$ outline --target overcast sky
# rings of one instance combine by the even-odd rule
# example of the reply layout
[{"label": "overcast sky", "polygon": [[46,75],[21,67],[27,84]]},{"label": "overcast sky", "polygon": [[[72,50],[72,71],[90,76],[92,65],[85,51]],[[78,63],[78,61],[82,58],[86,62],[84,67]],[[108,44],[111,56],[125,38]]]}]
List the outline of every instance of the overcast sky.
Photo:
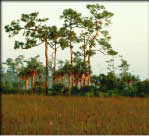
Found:
[{"label": "overcast sky", "polygon": [[[61,27],[63,22],[59,20],[59,17],[62,13],[64,9],[68,8],[72,8],[77,11],[82,13],[82,15],[87,16],[86,4],[90,4],[97,3],[104,5],[108,11],[113,12],[114,16],[112,18],[112,23],[107,29],[109,31],[112,38],[110,43],[112,44],[113,49],[114,49],[127,60],[130,65],[130,72],[136,75],[139,75],[141,79],[145,79],[149,77],[149,54],[149,44],[148,40],[149,34],[149,2],[136,2],[138,1],[132,2],[94,2],[77,2],[20,2],[12,2],[6,1],[8,2],[2,2],[2,59],[3,63],[8,58],[15,58],[21,54],[27,58],[35,56],[38,54],[40,55],[41,61],[45,61],[44,51],[44,47],[42,46],[35,47],[31,49],[27,50],[13,50],[14,45],[14,41],[22,38],[18,36],[9,40],[8,35],[4,30],[4,26],[11,23],[11,21],[20,18],[21,13],[29,13],[33,12],[38,11],[40,12],[39,17],[48,17],[50,26],[55,25]],[[91,58],[92,62],[93,73],[99,74],[100,73],[104,73],[107,71],[106,68],[107,66],[105,62],[108,58],[100,54],[98,54]],[[58,54],[58,59],[65,59],[69,58],[69,49],[63,52],[61,50]],[[51,52],[49,50],[49,57]]]}]

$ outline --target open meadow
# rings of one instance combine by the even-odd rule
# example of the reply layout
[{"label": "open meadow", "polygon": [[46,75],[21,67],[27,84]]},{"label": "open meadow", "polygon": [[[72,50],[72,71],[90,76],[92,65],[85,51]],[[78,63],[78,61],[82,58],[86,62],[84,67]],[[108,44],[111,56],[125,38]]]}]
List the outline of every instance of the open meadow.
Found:
[{"label": "open meadow", "polygon": [[149,99],[147,98],[116,97],[75,97],[53,96],[26,95],[2,95],[1,98],[2,105],[1,110],[2,114],[1,121],[2,119],[1,126],[1,134],[65,134],[111,134],[149,134]]}]

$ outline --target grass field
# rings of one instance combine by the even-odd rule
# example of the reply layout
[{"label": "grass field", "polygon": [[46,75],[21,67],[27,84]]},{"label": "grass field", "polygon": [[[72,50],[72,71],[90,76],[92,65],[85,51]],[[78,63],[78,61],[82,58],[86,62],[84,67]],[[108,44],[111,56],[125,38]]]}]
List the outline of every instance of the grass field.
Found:
[{"label": "grass field", "polygon": [[2,107],[1,106],[2,113],[1,134],[65,134],[111,134],[149,134],[149,98],[139,98],[117,97],[105,97],[107,98],[99,97],[94,98],[82,97],[62,97],[54,96],[56,97],[48,96],[26,95],[1,95]]}]

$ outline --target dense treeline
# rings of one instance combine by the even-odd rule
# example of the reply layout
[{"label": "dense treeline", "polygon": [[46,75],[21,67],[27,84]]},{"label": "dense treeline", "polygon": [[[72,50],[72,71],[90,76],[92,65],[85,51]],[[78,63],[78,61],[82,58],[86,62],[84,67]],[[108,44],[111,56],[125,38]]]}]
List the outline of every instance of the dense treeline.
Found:
[{"label": "dense treeline", "polygon": [[[128,73],[129,65],[126,60],[124,60],[122,56],[118,56],[118,52],[113,49],[110,43],[111,37],[106,29],[111,23],[111,18],[114,14],[106,10],[104,6],[97,4],[87,5],[86,8],[89,15],[87,16],[82,16],[82,14],[72,9],[65,9],[61,15],[59,19],[63,20],[63,25],[59,28],[56,26],[49,26],[47,22],[49,18],[38,18],[39,12],[28,14],[22,14],[20,19],[13,21],[8,25],[5,26],[5,31],[9,33],[9,37],[13,37],[18,34],[24,36],[24,42],[15,40],[14,49],[28,49],[44,44],[45,46],[45,51],[46,65],[43,64],[38,60],[39,56],[33,57],[27,60],[26,61],[23,55],[18,56],[15,60],[8,58],[4,64],[7,65],[7,70],[3,70],[4,66],[2,65],[1,71],[2,77],[2,83],[3,93],[11,93],[15,92],[24,93],[32,93],[43,92],[44,88],[46,91],[46,95],[86,95],[90,96],[109,95],[143,96],[148,96],[148,80],[142,81],[137,77],[133,76],[132,74]],[[91,58],[97,53],[101,53],[104,55],[109,56],[112,58],[107,61],[108,67],[109,72],[106,74],[92,75]],[[66,47],[70,49],[70,60],[62,60],[57,63],[57,53],[60,49],[65,51]],[[115,58],[121,58],[121,63],[118,67],[121,72],[118,74],[116,74]],[[48,47],[53,51],[53,57],[49,59]],[[79,49],[74,52],[74,48]]]},{"label": "dense treeline", "polygon": [[[67,96],[71,95],[88,96],[115,96],[119,95],[126,96],[139,96],[144,97],[149,96],[149,80],[147,80],[141,81],[138,76],[135,76],[128,72],[127,73],[129,64],[128,66],[126,59],[125,61],[125,65],[124,66],[124,61],[123,59],[122,64],[119,65],[121,71],[119,74],[115,74],[112,70],[106,74],[92,75],[91,78],[91,85],[89,86],[84,86],[80,84],[78,85],[74,85],[73,87],[69,88],[69,81],[67,80],[68,76],[69,75],[64,75],[63,79],[57,82],[59,83],[54,83],[53,78],[53,74],[49,75],[49,80],[51,84],[49,89],[48,90],[49,95],[62,95]],[[1,67],[2,83],[2,93],[11,94],[17,94],[15,93],[24,94],[30,94],[34,93],[39,94],[46,94],[44,93],[45,85],[44,87],[45,82],[44,79],[46,75],[45,69],[46,70],[45,66],[38,60],[39,56],[34,57],[27,60],[26,59],[25,60],[23,55],[19,55],[15,60],[8,58],[4,65],[7,65],[7,70],[6,67]],[[50,73],[53,73],[54,73],[54,68],[52,63],[50,63],[49,67]],[[59,65],[59,70],[63,70],[60,68],[63,66],[62,61],[58,63]],[[109,70],[111,66],[108,65]],[[64,71],[65,73],[65,68]]]}]

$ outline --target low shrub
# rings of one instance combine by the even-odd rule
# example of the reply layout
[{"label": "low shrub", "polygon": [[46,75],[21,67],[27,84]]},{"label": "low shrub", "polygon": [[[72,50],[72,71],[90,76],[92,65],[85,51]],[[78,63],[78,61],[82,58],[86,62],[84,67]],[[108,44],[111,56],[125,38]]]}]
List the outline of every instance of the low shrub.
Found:
[{"label": "low shrub", "polygon": [[80,95],[80,90],[77,86],[73,86],[71,89],[71,95],[77,96]]},{"label": "low shrub", "polygon": [[80,89],[80,94],[81,96],[92,95],[96,95],[94,94],[95,92],[95,87],[93,86],[85,86],[81,88]]},{"label": "low shrub", "polygon": [[120,91],[116,89],[112,89],[114,90],[108,90],[108,94],[107,92],[108,96],[116,96],[120,95]]},{"label": "low shrub", "polygon": [[65,87],[63,84],[56,84],[52,86],[52,94],[55,95],[63,95],[63,94]]},{"label": "low shrub", "polygon": [[95,96],[94,92],[89,92],[85,93],[85,96],[91,97]]},{"label": "low shrub", "polygon": [[68,87],[64,87],[63,95],[66,96],[70,96],[71,95],[71,91]]}]

